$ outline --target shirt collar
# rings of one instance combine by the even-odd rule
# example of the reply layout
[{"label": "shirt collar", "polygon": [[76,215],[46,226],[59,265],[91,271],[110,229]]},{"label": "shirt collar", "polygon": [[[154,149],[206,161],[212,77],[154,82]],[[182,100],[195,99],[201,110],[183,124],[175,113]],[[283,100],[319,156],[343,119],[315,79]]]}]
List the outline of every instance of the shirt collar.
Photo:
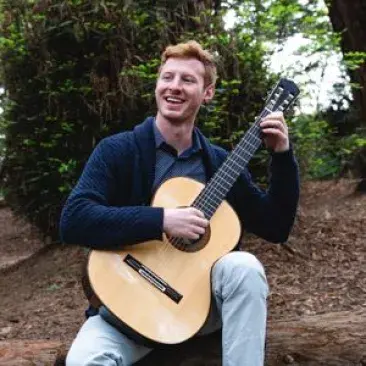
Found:
[{"label": "shirt collar", "polygon": [[[193,132],[192,140],[193,142],[191,147],[186,150],[182,155],[186,155],[186,153],[189,153],[189,155],[196,153],[202,150],[202,146],[196,130],[196,127],[194,127]],[[170,146],[165,140],[163,136],[159,130],[156,125],[156,121],[154,121],[153,125],[156,149],[158,149],[162,147],[162,145],[166,145]]]}]

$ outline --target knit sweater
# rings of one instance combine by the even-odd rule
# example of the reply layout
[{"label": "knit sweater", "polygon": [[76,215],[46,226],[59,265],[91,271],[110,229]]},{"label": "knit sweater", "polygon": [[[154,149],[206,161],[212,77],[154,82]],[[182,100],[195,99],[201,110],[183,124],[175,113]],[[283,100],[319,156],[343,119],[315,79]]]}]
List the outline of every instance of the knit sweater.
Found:
[{"label": "knit sweater", "polygon": [[[153,127],[153,118],[150,117],[131,131],[119,133],[101,140],[92,153],[84,168],[81,176],[67,200],[62,212],[60,223],[60,234],[62,242],[81,245],[94,249],[117,249],[123,246],[149,240],[162,239],[164,208],[149,206],[153,195],[152,191],[156,154]],[[254,184],[247,169],[244,170],[228,194],[226,198],[236,212],[245,230],[253,233],[266,240],[277,243],[286,241],[294,221],[299,195],[299,184],[298,167],[291,149],[282,153],[272,153],[270,167],[271,176],[268,190],[263,191]],[[226,158],[228,153],[223,149],[210,143],[196,127],[203,150],[203,159],[206,171],[206,178],[210,179]]]}]

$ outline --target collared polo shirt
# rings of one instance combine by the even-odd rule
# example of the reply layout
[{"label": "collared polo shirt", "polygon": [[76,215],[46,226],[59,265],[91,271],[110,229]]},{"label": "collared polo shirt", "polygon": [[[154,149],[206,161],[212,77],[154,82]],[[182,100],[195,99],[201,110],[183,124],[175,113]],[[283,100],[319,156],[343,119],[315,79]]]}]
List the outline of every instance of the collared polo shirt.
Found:
[{"label": "collared polo shirt", "polygon": [[156,150],[156,154],[155,177],[153,185],[153,192],[165,181],[170,178],[182,176],[194,179],[202,183],[206,183],[206,175],[202,157],[203,153],[202,147],[197,134],[195,130],[193,130],[192,142],[192,146],[179,155],[176,149],[167,143],[161,133],[158,129],[154,120],[154,130]]}]

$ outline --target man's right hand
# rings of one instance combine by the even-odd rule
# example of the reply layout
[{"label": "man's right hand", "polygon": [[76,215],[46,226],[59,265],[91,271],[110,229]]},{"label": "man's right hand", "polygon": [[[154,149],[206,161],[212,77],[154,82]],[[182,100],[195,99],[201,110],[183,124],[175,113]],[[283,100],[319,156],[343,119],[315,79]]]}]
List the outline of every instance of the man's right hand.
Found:
[{"label": "man's right hand", "polygon": [[184,208],[164,209],[164,214],[163,229],[165,233],[169,236],[195,240],[199,239],[200,235],[203,235],[209,223],[202,212],[195,208],[191,207]]}]

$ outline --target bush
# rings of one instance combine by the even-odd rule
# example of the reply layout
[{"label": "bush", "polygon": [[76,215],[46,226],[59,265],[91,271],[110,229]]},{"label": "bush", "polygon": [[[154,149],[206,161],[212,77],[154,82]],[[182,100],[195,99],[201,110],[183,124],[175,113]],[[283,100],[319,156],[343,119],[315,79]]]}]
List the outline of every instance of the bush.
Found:
[{"label": "bush", "polygon": [[355,133],[341,137],[339,135],[338,127],[328,121],[312,115],[301,115],[291,125],[292,132],[296,153],[299,158],[302,174],[304,178],[315,179],[328,179],[338,177],[343,172],[345,168],[351,168],[354,160],[358,153],[366,144],[366,139]]},{"label": "bush", "polygon": [[160,54],[167,44],[193,38],[220,54],[220,76],[215,102],[203,110],[199,118],[199,124],[212,140],[226,146],[233,144],[247,127],[261,107],[269,82],[263,63],[264,54],[260,44],[254,42],[243,33],[239,37],[222,29],[222,16],[203,6],[205,2],[189,0],[177,2],[155,1],[124,2],[116,1],[101,2],[90,0],[44,0],[40,1],[22,0],[2,0],[2,35],[0,42],[2,77],[5,87],[2,122],[5,135],[5,158],[2,175],[6,199],[16,212],[27,217],[45,233],[56,237],[60,210],[68,194],[75,183],[92,148],[102,137],[130,128],[155,112],[153,92]]}]

